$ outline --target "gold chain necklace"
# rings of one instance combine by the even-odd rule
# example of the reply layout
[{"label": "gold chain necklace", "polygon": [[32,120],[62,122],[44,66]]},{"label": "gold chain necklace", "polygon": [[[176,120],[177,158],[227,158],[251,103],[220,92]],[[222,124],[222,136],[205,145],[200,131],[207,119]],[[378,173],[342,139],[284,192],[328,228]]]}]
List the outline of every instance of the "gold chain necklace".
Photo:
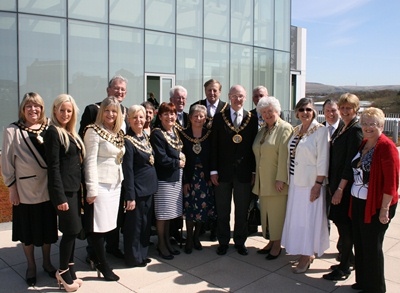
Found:
[{"label": "gold chain necklace", "polygon": [[36,134],[36,137],[37,141],[41,144],[43,144],[44,141],[42,136],[40,134],[46,129],[47,125],[47,123],[46,122],[41,124],[40,128],[36,130],[30,128],[26,126],[20,121],[18,121],[18,127],[21,129],[31,133]]},{"label": "gold chain necklace", "polygon": [[314,133],[318,128],[323,127],[324,127],[322,124],[318,123],[306,132],[307,133],[300,134],[300,130],[302,126],[303,125],[299,125],[295,127],[293,137],[299,136],[299,137],[294,147],[291,152],[291,157],[295,158],[296,152],[297,147],[299,143],[302,138],[310,135]]},{"label": "gold chain necklace", "polygon": [[331,143],[333,144],[338,137],[342,135],[342,134],[348,130],[353,126],[359,122],[359,121],[357,118],[354,122],[347,127],[346,127],[343,125],[341,129],[339,131],[337,136],[333,139]]},{"label": "gold chain necklace", "polygon": [[[212,125],[214,117],[213,117],[209,116],[211,117],[207,116],[207,120],[208,122],[206,123],[206,127],[207,129],[211,129],[212,127]],[[229,103],[225,103],[223,107],[219,112],[224,112],[224,111],[226,108],[228,104]],[[216,113],[217,115],[217,112],[215,112],[215,113],[214,116],[215,116]],[[200,105],[200,102],[199,103]]]},{"label": "gold chain necklace", "polygon": [[94,130],[100,137],[114,145],[116,147],[120,149],[120,152],[117,154],[116,161],[117,164],[121,164],[122,162],[124,151],[123,153],[122,149],[124,146],[124,133],[121,129],[115,134],[110,133],[103,128],[99,126],[96,124],[91,124],[86,127],[88,128],[93,128]]},{"label": "gold chain necklace", "polygon": [[247,126],[251,118],[251,112],[248,112],[248,115],[246,120],[245,121],[240,127],[236,128],[227,118],[224,111],[223,113],[222,111],[222,116],[224,121],[229,128],[236,133],[232,138],[233,142],[237,144],[242,142],[242,136],[238,133],[241,131]]},{"label": "gold chain necklace", "polygon": [[149,162],[152,166],[154,164],[154,160],[153,151],[151,144],[150,144],[148,136],[144,133],[143,132],[144,139],[145,137],[145,142],[144,142],[136,137],[131,136],[129,135],[125,135],[126,140],[127,139],[139,150],[150,155],[149,158]]},{"label": "gold chain necklace", "polygon": [[264,127],[264,132],[262,137],[260,141],[260,144],[263,144],[265,141],[267,133],[268,135],[272,135],[271,134],[278,126],[278,121],[276,121],[273,126],[274,127],[268,128],[267,129],[267,125],[265,126]]},{"label": "gold chain necklace", "polygon": [[193,145],[192,149],[194,153],[199,154],[202,150],[201,143],[207,139],[211,132],[211,130],[208,130],[206,134],[203,137],[199,138],[192,138],[185,133],[184,132],[180,132],[187,140],[193,143]]},{"label": "gold chain necklace", "polygon": [[156,129],[159,129],[163,135],[169,145],[175,149],[179,151],[181,151],[183,146],[183,144],[177,132],[175,126],[172,130],[175,136],[175,138],[172,138],[170,134],[167,133],[167,131],[165,131],[159,128],[155,128],[153,131]]}]

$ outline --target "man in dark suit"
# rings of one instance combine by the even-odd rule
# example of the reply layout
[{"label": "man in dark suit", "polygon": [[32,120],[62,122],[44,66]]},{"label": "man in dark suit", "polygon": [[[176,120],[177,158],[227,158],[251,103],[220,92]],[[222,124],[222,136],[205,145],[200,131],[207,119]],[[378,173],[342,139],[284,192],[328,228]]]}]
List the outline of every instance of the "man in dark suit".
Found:
[{"label": "man in dark suit", "polygon": [[212,123],[214,115],[224,110],[229,105],[225,102],[224,102],[219,98],[221,94],[222,86],[219,81],[214,79],[210,79],[204,83],[204,87],[206,98],[196,102],[189,107],[198,104],[204,105],[207,109],[207,120],[206,124],[208,128],[211,128]]},{"label": "man in dark suit", "polygon": [[212,148],[211,153],[210,171],[211,180],[214,185],[216,205],[218,220],[217,236],[219,243],[217,254],[222,255],[226,254],[229,247],[230,235],[230,217],[232,194],[235,206],[235,221],[233,238],[235,243],[235,247],[240,255],[247,255],[248,253],[245,243],[248,234],[247,227],[247,217],[251,194],[251,186],[254,181],[255,161],[252,146],[255,137],[258,131],[258,126],[257,117],[242,108],[246,99],[246,90],[240,85],[235,85],[230,88],[229,93],[230,107],[228,107],[222,112],[215,114],[213,121],[211,143]]},{"label": "man in dark suit", "polygon": [[[126,122],[127,116],[127,108],[122,105],[122,103],[126,96],[127,90],[127,79],[126,79],[120,75],[116,75],[110,80],[107,89],[106,87],[107,96],[114,96],[121,104],[121,109],[124,119],[124,123],[121,129],[122,129],[125,133],[128,125]],[[123,254],[119,247],[119,231],[122,226],[123,222],[123,196],[121,196],[120,208],[119,209],[117,224],[117,228],[107,233],[105,238],[106,240],[106,251],[111,254],[118,258],[124,258]],[[100,107],[101,102],[100,102],[86,106],[83,114],[81,118],[80,125],[79,134],[83,140],[86,126],[95,122],[98,111]],[[94,256],[94,252],[91,245],[89,238],[88,239],[88,245],[86,249],[88,254],[86,260],[89,264],[92,261],[96,262]],[[120,192],[123,193],[123,190]]]}]

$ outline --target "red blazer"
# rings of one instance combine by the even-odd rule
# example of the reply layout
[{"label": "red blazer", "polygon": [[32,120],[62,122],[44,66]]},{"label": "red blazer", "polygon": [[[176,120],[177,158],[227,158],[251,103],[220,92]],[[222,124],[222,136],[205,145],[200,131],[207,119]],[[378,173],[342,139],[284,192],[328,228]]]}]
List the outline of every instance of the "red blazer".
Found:
[{"label": "red blazer", "polygon": [[[390,205],[396,204],[398,202],[399,174],[399,153],[395,144],[382,133],[376,144],[372,159],[370,174],[370,178],[368,186],[368,191],[365,210],[364,221],[366,223],[371,223],[372,216],[376,214],[377,210],[381,208],[384,193],[387,194],[392,195],[392,200]],[[363,140],[360,149],[364,146],[367,140]],[[350,208],[350,215],[351,213],[351,206]]]}]

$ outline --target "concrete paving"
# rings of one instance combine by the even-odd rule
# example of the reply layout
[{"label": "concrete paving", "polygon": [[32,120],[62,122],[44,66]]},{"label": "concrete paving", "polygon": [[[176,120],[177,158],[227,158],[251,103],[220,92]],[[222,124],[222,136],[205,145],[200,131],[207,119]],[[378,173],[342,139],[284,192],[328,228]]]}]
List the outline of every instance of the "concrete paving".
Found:
[{"label": "concrete paving", "polygon": [[[96,272],[91,270],[85,262],[86,251],[85,250],[86,242],[77,240],[76,251],[76,259],[77,275],[85,281],[78,293],[111,292],[115,293],[124,292],[185,292],[241,292],[295,293],[299,292],[316,293],[328,292],[343,293],[353,293],[357,292],[349,287],[355,282],[354,271],[346,281],[333,282],[322,279],[322,275],[328,272],[329,267],[335,263],[337,234],[336,229],[333,224],[330,238],[331,246],[321,258],[315,260],[308,271],[304,274],[297,275],[292,273],[291,260],[295,260],[296,256],[286,255],[284,250],[279,258],[271,261],[265,260],[264,256],[256,254],[256,250],[262,248],[268,242],[258,233],[248,238],[246,245],[250,251],[248,256],[239,255],[233,247],[233,242],[225,256],[216,255],[217,242],[208,242],[208,233],[202,238],[203,250],[199,251],[194,250],[192,254],[188,255],[183,252],[172,260],[167,261],[160,258],[157,253],[154,244],[149,251],[152,261],[146,268],[126,268],[121,260],[108,255],[109,261],[115,272],[121,279],[117,282],[108,282],[98,278]],[[24,279],[26,267],[26,262],[20,243],[11,241],[11,223],[2,223],[0,227],[0,293],[39,292],[60,292],[55,279],[51,279],[42,269],[41,250],[37,247],[35,251],[37,259],[37,283],[35,287],[27,287]],[[400,215],[393,219],[388,230],[384,242],[386,286],[389,293],[400,292],[400,277],[399,273],[400,251]],[[54,266],[58,265],[58,243],[52,248],[52,259]],[[157,239],[153,236],[152,241],[156,243]]]}]

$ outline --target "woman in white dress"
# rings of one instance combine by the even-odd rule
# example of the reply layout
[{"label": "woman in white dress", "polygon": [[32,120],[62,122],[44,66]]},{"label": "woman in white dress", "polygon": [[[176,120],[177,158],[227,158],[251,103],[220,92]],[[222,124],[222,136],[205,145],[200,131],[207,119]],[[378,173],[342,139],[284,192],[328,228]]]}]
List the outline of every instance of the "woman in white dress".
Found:
[{"label": "woman in white dress", "polygon": [[302,273],[306,272],[314,258],[315,253],[320,257],[329,246],[329,239],[325,199],[325,188],[323,187],[325,179],[328,174],[329,154],[329,146],[328,129],[316,121],[316,111],[314,110],[312,98],[303,98],[297,104],[295,108],[296,117],[301,121],[301,124],[295,127],[294,132],[288,144],[289,152],[289,189],[287,206],[282,238],[282,244],[288,253],[300,255],[297,265],[293,271],[295,273]]},{"label": "woman in white dress", "polygon": [[87,192],[85,211],[85,215],[91,219],[91,227],[85,227],[89,232],[98,262],[96,265],[99,277],[101,271],[106,281],[118,281],[119,277],[115,275],[108,265],[105,258],[104,239],[105,233],[115,229],[117,225],[118,210],[120,199],[121,184],[123,179],[122,164],[122,159],[125,151],[124,142],[124,134],[121,128],[123,121],[121,109],[119,103],[115,97],[108,97],[102,101],[95,123],[87,126],[84,136],[84,141],[87,154],[84,161],[85,177]]}]

